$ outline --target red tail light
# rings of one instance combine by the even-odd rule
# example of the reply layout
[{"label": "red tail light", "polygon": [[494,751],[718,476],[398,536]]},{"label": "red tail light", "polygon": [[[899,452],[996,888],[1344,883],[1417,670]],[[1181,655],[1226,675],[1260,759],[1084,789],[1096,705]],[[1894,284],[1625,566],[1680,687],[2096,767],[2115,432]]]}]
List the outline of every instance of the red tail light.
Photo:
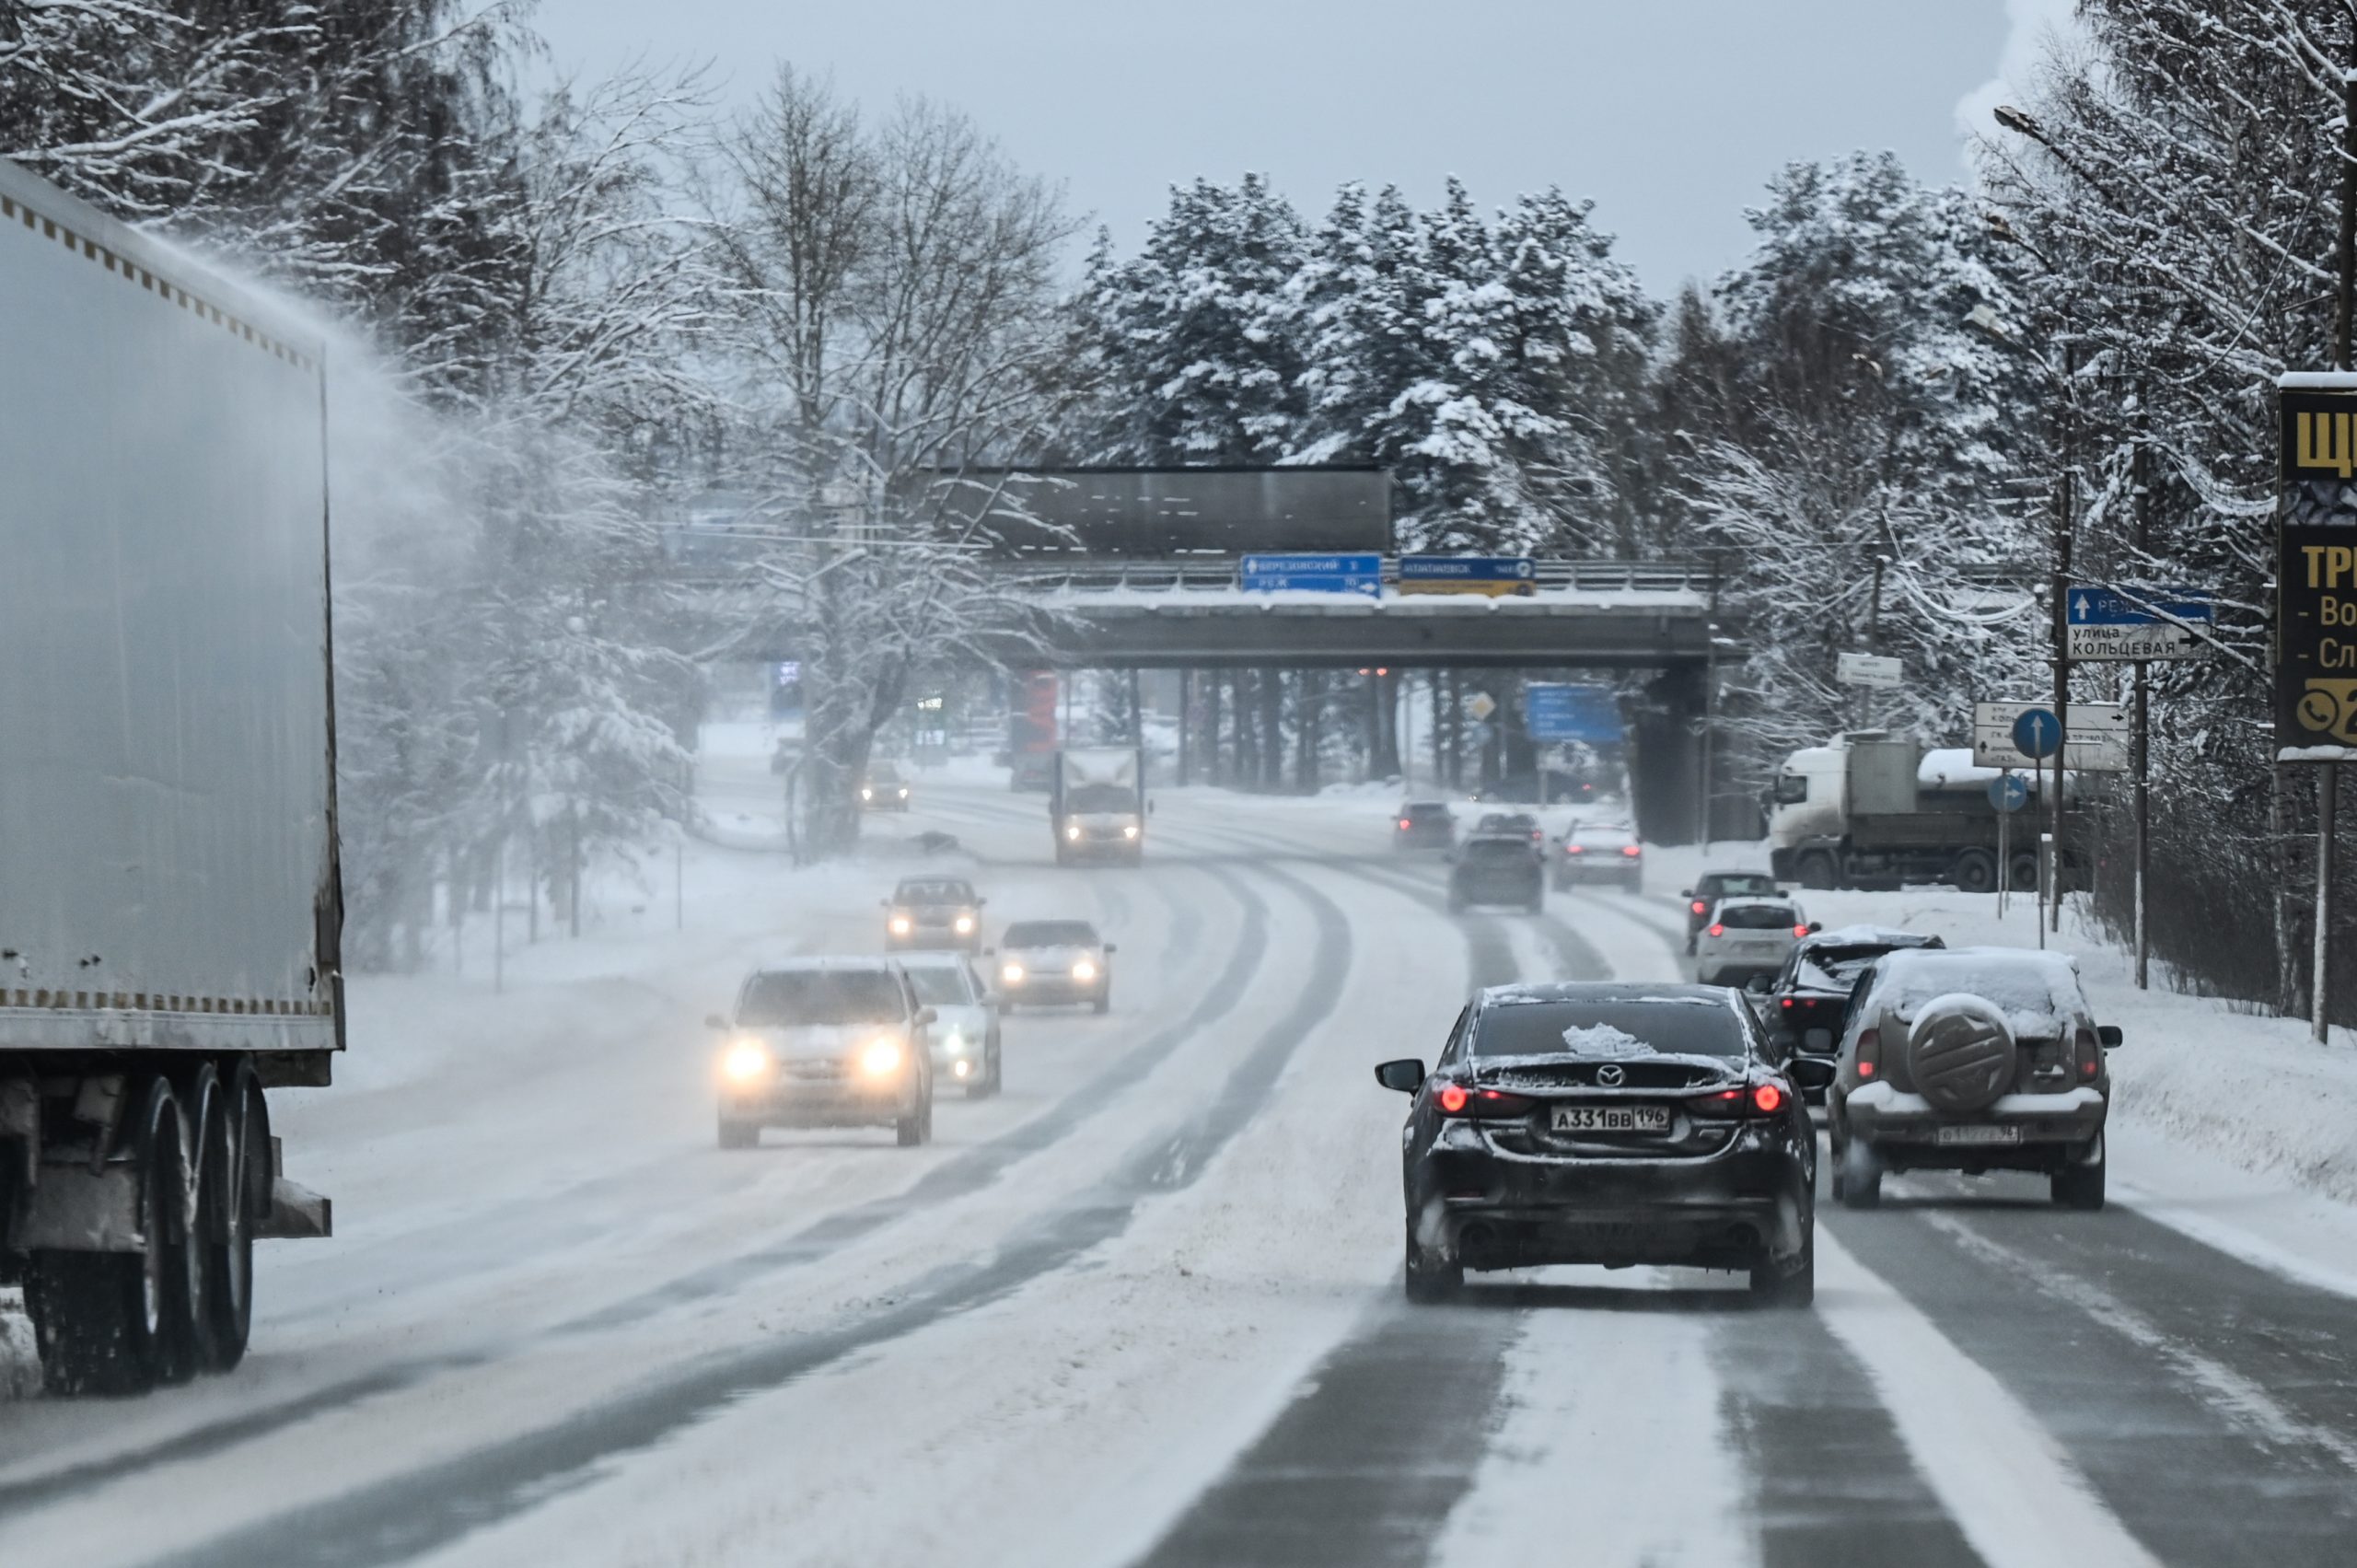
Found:
[{"label": "red tail light", "polygon": [[1625,856],[1635,857],[1641,854],[1641,846],[1631,844],[1623,847],[1621,852]]},{"label": "red tail light", "polygon": [[1715,923],[1708,928],[1708,935],[1715,938],[1724,936],[1724,924]]},{"label": "red tail light", "polygon": [[2074,1038],[2074,1051],[2078,1079],[2082,1082],[2091,1082],[2100,1075],[2102,1068],[2102,1052],[2098,1038],[2093,1030],[2083,1028],[2078,1030]]},{"label": "red tail light", "polygon": [[1411,827],[1411,823],[1410,819],[1400,819],[1398,824],[1399,828],[1403,830],[1408,830]]},{"label": "red tail light", "polygon": [[1751,1091],[1751,1104],[1759,1114],[1773,1114],[1779,1111],[1785,1102],[1784,1091],[1776,1084],[1767,1083],[1755,1086]]},{"label": "red tail light", "polygon": [[1574,855],[1584,854],[1584,846],[1567,843],[1564,847],[1565,854]]},{"label": "red tail light", "polygon": [[1698,900],[1690,904],[1691,912],[1697,915],[1702,915],[1708,913],[1708,907],[1705,902]]},{"label": "red tail light", "polygon": [[1789,996],[1781,1000],[1780,1005],[1783,1008],[1789,1010],[1794,1006],[1794,1000]]},{"label": "red tail light", "polygon": [[1492,1088],[1469,1089],[1464,1086],[1451,1083],[1444,1086],[1435,1093],[1435,1101],[1444,1115],[1453,1117],[1511,1119],[1529,1115],[1535,1103],[1527,1098]]},{"label": "red tail light", "polygon": [[1858,1038],[1856,1053],[1857,1070],[1861,1077],[1871,1078],[1878,1073],[1879,1030],[1875,1028],[1861,1030]]},{"label": "red tail light", "polygon": [[1778,1114],[1787,1103],[1788,1093],[1778,1084],[1763,1083],[1747,1087],[1735,1087],[1715,1092],[1688,1102],[1689,1110],[1702,1117],[1728,1117]]},{"label": "red tail light", "polygon": [[1798,924],[1794,927],[1794,933],[1796,937],[1805,937],[1809,934],[1805,924]]}]

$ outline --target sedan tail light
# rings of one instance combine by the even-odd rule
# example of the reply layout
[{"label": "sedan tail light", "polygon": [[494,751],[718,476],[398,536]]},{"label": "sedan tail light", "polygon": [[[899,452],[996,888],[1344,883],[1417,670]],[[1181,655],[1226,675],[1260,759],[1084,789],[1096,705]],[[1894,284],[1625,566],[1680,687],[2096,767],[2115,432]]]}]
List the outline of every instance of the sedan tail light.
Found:
[{"label": "sedan tail light", "polygon": [[1856,1054],[1857,1070],[1861,1078],[1871,1078],[1878,1074],[1879,1031],[1875,1028],[1861,1030],[1858,1038]]},{"label": "sedan tail light", "polygon": [[1623,846],[1621,853],[1624,856],[1632,857],[1639,856],[1642,852],[1641,847],[1634,844]]},{"label": "sedan tail light", "polygon": [[1528,1098],[1492,1088],[1469,1088],[1463,1085],[1449,1083],[1442,1086],[1435,1093],[1435,1103],[1444,1115],[1454,1118],[1473,1119],[1516,1119],[1528,1115],[1535,1108],[1535,1102]]},{"label": "sedan tail light", "polygon": [[1789,1092],[1779,1084],[1768,1082],[1743,1087],[1733,1087],[1715,1092],[1688,1102],[1689,1109],[1695,1115],[1709,1118],[1767,1116],[1780,1114],[1790,1099]]},{"label": "sedan tail light", "polygon": [[1567,843],[1564,847],[1564,854],[1577,855],[1585,853],[1584,846]]}]

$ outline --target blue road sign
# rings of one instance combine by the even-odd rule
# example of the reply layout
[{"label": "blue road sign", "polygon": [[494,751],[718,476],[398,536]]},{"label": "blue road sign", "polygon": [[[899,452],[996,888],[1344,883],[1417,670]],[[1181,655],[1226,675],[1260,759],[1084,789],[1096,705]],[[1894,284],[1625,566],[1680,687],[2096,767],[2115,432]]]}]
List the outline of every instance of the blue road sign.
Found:
[{"label": "blue road sign", "polygon": [[1381,579],[1381,557],[1376,554],[1347,553],[1343,554],[1249,554],[1241,558],[1238,586],[1247,592],[1307,591],[1379,596]]},{"label": "blue road sign", "polygon": [[2070,591],[2067,601],[2067,653],[2074,660],[2131,662],[2154,659],[2198,658],[2207,655],[2211,645],[2204,634],[2214,623],[2214,607],[2208,590],[2177,588],[2118,588],[2098,585],[2078,585]]},{"label": "blue road sign", "polygon": [[2016,749],[2024,755],[2038,760],[2052,757],[2061,749],[2061,728],[2060,721],[2051,710],[2043,707],[2027,709],[2015,719],[2011,734]]},{"label": "blue road sign", "polygon": [[1618,744],[1625,738],[1616,692],[1608,687],[1562,683],[1537,683],[1525,686],[1524,713],[1528,738],[1539,743],[1580,742],[1594,745]]},{"label": "blue road sign", "polygon": [[2010,813],[2021,810],[2026,804],[2030,792],[2027,783],[2017,774],[2007,772],[1989,782],[1987,793],[1992,807],[2000,812]]},{"label": "blue road sign", "polygon": [[1399,584],[1400,593],[1468,593],[1492,596],[1526,595],[1535,591],[1536,563],[1529,557],[1488,557],[1410,554],[1399,557]]}]

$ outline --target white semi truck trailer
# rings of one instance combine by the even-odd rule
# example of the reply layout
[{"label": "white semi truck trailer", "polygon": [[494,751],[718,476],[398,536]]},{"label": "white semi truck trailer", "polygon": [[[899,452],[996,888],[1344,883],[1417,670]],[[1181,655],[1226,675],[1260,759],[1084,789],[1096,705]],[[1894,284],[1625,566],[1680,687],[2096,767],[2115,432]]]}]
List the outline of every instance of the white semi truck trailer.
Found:
[{"label": "white semi truck trailer", "polygon": [[238,1363],[250,1330],[256,1238],[328,1234],[329,1204],[282,1179],[270,1120],[273,1090],[326,1085],[343,1034],[330,625],[323,346],[246,293],[0,159],[0,1283],[20,1283],[52,1392],[134,1392]]}]

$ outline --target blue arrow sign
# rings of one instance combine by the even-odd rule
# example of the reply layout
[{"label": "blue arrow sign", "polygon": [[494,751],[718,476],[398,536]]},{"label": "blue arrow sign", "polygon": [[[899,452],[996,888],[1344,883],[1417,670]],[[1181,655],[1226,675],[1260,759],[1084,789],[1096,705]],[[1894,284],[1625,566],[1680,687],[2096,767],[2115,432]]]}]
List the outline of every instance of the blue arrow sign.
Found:
[{"label": "blue arrow sign", "polygon": [[2010,813],[2019,811],[2026,804],[2030,792],[2027,783],[2018,775],[2009,772],[1989,782],[1987,792],[1991,807],[2000,812]]},{"label": "blue arrow sign", "polygon": [[2208,590],[2183,588],[2121,589],[2097,585],[2080,585],[2071,589],[2068,615],[2070,624],[2090,626],[2142,626],[2189,623],[2207,627],[2214,622],[2214,607]]},{"label": "blue arrow sign", "polygon": [[1608,687],[1562,683],[1535,683],[1525,686],[1523,713],[1529,739],[1543,744],[1579,742],[1594,745],[1613,745],[1624,740],[1624,732],[1616,692]]},{"label": "blue arrow sign", "polygon": [[2015,720],[2012,729],[2012,737],[2016,749],[2025,756],[2040,760],[2053,756],[2061,749],[2061,728],[2060,721],[2050,709],[2032,708],[2022,713]]},{"label": "blue arrow sign", "polygon": [[1238,586],[1246,592],[1308,591],[1379,596],[1381,580],[1381,559],[1378,554],[1251,554],[1241,557]]}]

